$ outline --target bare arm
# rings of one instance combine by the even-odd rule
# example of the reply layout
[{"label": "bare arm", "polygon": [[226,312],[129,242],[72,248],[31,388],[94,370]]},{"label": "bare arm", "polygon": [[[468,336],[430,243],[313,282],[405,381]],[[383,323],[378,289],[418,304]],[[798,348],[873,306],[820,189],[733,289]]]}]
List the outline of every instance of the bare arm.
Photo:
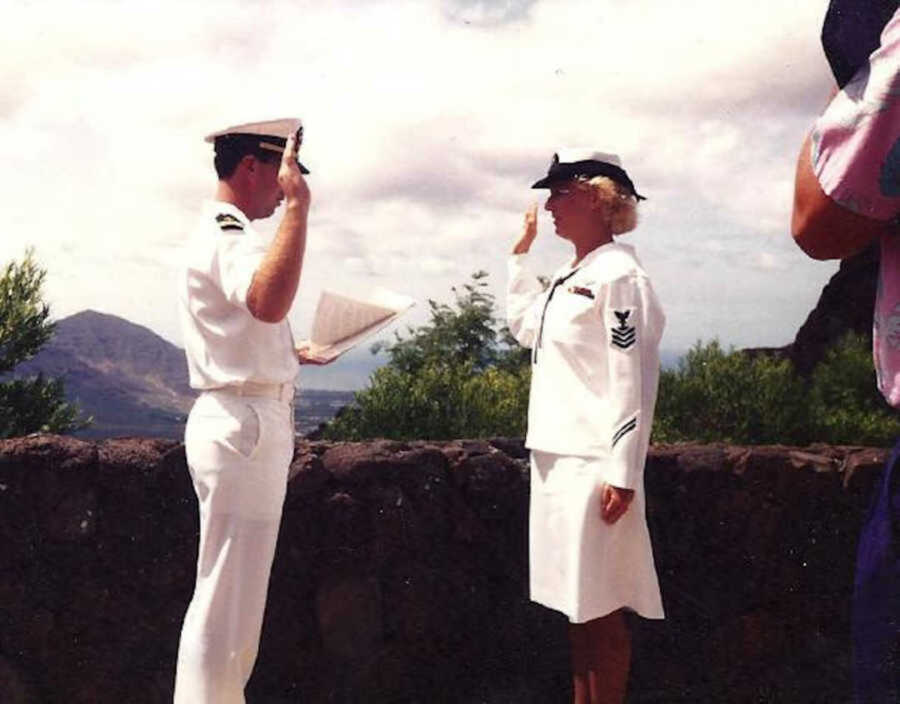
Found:
[{"label": "bare arm", "polygon": [[792,221],[792,234],[795,241],[806,254],[815,259],[843,259],[861,251],[887,230],[887,223],[857,214],[835,202],[824,193],[812,168],[810,157],[810,135],[806,136],[797,163]]},{"label": "bare arm", "polygon": [[287,314],[292,304],[298,288],[306,243],[308,210],[310,203],[310,190],[297,165],[297,135],[291,135],[287,141],[277,179],[285,195],[285,212],[274,239],[254,276],[247,295],[247,305],[252,315],[262,321],[272,323],[280,322]]}]

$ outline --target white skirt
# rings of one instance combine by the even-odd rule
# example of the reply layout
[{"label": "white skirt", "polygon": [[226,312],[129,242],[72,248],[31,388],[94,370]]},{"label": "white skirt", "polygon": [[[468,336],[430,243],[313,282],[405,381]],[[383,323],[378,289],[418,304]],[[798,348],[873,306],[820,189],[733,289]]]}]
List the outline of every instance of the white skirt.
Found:
[{"label": "white skirt", "polygon": [[530,596],[533,601],[563,613],[574,623],[581,623],[607,615],[620,608],[627,608],[646,618],[661,619],[664,615],[659,587],[645,515],[645,500],[643,486],[636,490],[635,497],[626,513],[612,526],[600,518],[599,490],[602,485],[602,459],[552,454],[533,450],[531,454],[530,547]]}]

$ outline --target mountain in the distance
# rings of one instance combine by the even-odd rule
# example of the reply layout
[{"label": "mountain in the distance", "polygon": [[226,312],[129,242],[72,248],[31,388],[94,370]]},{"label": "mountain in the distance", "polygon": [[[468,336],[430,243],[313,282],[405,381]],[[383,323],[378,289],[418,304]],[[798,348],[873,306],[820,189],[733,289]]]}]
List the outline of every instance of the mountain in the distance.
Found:
[{"label": "mountain in the distance", "polygon": [[187,367],[183,350],[165,340],[150,330],[119,317],[88,310],[57,321],[56,333],[34,358],[17,366],[14,371],[15,376],[28,376],[40,372],[47,376],[63,376],[67,398],[78,403],[84,413],[94,417],[93,426],[78,434],[87,436],[136,435],[178,436],[183,430],[184,420],[196,394],[189,388]]},{"label": "mountain in the distance", "polygon": [[[197,394],[189,387],[187,365],[183,350],[144,327],[117,316],[90,311],[84,311],[58,321],[55,334],[34,358],[17,366],[11,376],[25,377],[42,373],[47,377],[63,377],[67,399],[77,403],[84,414],[93,417],[93,424],[76,435],[92,438],[120,436],[152,436],[182,438],[186,417]],[[336,411],[352,400],[353,392],[304,388],[296,400],[296,433],[306,434],[333,417]]]}]

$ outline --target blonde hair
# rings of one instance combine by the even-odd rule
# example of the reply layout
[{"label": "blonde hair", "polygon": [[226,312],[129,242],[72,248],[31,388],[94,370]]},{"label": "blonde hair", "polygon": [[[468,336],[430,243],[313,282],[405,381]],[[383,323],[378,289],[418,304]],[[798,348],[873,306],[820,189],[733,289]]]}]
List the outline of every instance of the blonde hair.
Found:
[{"label": "blonde hair", "polygon": [[614,235],[624,234],[635,229],[638,220],[637,213],[637,199],[621,185],[606,176],[596,176],[591,178],[582,178],[576,179],[576,184],[592,193],[594,207],[607,213],[609,220],[610,233]]}]

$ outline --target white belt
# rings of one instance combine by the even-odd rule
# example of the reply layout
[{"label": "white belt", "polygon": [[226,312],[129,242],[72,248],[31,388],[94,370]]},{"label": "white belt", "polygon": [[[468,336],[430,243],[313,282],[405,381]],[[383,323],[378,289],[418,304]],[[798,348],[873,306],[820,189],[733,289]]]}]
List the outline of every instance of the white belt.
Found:
[{"label": "white belt", "polygon": [[238,396],[253,397],[261,397],[270,398],[286,402],[290,402],[294,399],[295,389],[292,382],[288,382],[281,384],[265,384],[250,382],[243,382],[210,389],[206,389],[206,391],[222,392]]}]

